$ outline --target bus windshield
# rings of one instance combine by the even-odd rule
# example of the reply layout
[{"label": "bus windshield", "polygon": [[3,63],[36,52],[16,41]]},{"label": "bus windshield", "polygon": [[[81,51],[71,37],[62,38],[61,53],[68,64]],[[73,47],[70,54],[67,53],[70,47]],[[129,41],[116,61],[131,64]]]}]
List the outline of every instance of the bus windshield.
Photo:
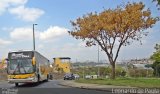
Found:
[{"label": "bus windshield", "polygon": [[8,73],[11,74],[24,74],[33,73],[34,72],[33,68],[32,61],[31,59],[13,59],[11,60],[10,60],[8,68]]}]

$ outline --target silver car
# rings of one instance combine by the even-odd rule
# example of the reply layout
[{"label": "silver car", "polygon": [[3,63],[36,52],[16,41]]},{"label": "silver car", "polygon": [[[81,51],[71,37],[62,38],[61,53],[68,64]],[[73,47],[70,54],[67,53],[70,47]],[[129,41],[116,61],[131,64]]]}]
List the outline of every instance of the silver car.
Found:
[{"label": "silver car", "polygon": [[77,74],[73,74],[75,79],[79,79],[81,77]]}]

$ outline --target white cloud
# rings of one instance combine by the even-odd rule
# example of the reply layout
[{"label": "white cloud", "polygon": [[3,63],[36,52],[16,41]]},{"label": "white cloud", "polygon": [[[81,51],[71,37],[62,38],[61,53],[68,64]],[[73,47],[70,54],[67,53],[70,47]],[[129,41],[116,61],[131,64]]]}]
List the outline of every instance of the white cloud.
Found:
[{"label": "white cloud", "polygon": [[0,15],[4,13],[6,10],[6,9],[11,7],[12,6],[24,5],[28,0],[0,0]]},{"label": "white cloud", "polygon": [[36,20],[42,15],[44,14],[44,11],[40,9],[36,8],[30,8],[24,7],[24,5],[14,8],[12,8],[8,11],[12,14],[15,14],[18,18],[28,22],[32,22]]},{"label": "white cloud", "polygon": [[8,6],[8,3],[7,3],[3,0],[1,1],[0,2],[0,15],[5,11]]},{"label": "white cloud", "polygon": [[46,41],[51,40],[56,38],[67,34],[68,32],[66,31],[70,30],[62,27],[55,26],[51,26],[45,31],[40,33],[40,38],[41,40],[45,40]]},{"label": "white cloud", "polygon": [[8,11],[12,14],[16,15],[17,17],[18,18],[28,22],[32,22],[36,20],[42,15],[44,14],[44,11],[40,9],[36,8],[31,8],[25,7],[25,4],[29,1],[27,0],[0,0],[0,15],[1,15],[5,12],[7,11],[8,13]]},{"label": "white cloud", "polygon": [[[63,43],[63,45],[54,45],[54,44],[49,46],[48,48],[48,46],[44,46],[44,48],[42,49],[38,49],[42,52],[43,52],[44,55],[50,58],[57,57],[71,57],[72,59],[70,60],[75,61],[76,61],[77,58],[77,61],[87,61],[85,60],[97,61],[97,52],[98,54],[97,46],[87,47],[85,47],[85,42],[77,41],[78,40],[73,41],[72,39],[72,42],[70,41]],[[100,59],[107,59],[106,54],[103,53],[105,52],[99,51],[100,53]],[[54,54],[52,53],[50,52],[54,52]]]},{"label": "white cloud", "polygon": [[10,4],[15,5],[22,5],[26,4],[28,0],[6,0],[4,1],[8,1]]},{"label": "white cloud", "polygon": [[25,40],[32,39],[32,29],[30,28],[16,28],[10,33],[10,37],[13,39],[18,40]]},{"label": "white cloud", "polygon": [[43,49],[44,47],[44,45],[40,44],[38,45],[38,49]]},{"label": "white cloud", "polygon": [[[36,38],[41,40],[41,42],[46,41],[52,40],[56,40],[60,38],[61,36],[65,36],[68,32],[67,33],[68,29],[62,27],[54,26],[50,26],[50,27],[42,32],[38,31],[35,32],[35,36]],[[33,35],[33,31],[32,28],[22,27],[18,28],[16,28],[11,31],[13,32],[10,32],[10,37],[15,40],[25,41],[26,40],[32,40]]]},{"label": "white cloud", "polygon": [[0,39],[0,46],[3,46],[11,44],[13,42],[6,40]]}]

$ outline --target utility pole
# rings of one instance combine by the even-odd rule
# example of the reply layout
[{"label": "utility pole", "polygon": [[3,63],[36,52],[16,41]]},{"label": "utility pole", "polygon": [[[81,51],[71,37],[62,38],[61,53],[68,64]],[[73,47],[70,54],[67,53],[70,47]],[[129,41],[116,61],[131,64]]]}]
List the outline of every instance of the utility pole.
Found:
[{"label": "utility pole", "polygon": [[33,49],[35,52],[35,35],[34,26],[39,24],[33,24]]}]

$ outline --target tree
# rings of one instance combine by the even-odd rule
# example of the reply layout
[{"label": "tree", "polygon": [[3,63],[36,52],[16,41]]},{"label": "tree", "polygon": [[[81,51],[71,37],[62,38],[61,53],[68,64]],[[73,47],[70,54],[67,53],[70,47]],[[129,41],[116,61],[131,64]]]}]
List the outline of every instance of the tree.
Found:
[{"label": "tree", "polygon": [[152,66],[152,67],[154,70],[153,75],[159,77],[160,77],[160,62],[159,61],[155,61]]},{"label": "tree", "polygon": [[156,50],[150,58],[153,60],[155,61],[153,62],[160,62],[160,45],[159,44],[155,44],[157,45],[153,48]]},{"label": "tree", "polygon": [[160,0],[152,0],[152,1],[157,3],[157,5],[155,5],[159,8],[157,9],[160,10],[159,4],[160,6]]},{"label": "tree", "polygon": [[154,62],[152,66],[153,70],[154,68],[154,73],[152,73],[156,76],[160,77],[160,44],[156,44],[154,48],[156,49],[154,50],[156,50],[150,58],[153,60],[154,60]]},{"label": "tree", "polygon": [[86,45],[88,46],[92,46],[97,44],[100,45],[101,49],[105,52],[112,67],[112,79],[115,79],[115,64],[119,54],[119,52],[122,46],[126,46],[131,44],[133,41],[134,40],[140,41],[143,35],[147,35],[147,33],[143,31],[146,30],[148,28],[150,28],[156,23],[158,19],[153,17],[151,17],[151,13],[149,9],[145,10],[144,9],[145,5],[141,2],[139,3],[129,3],[124,7],[119,7],[119,6],[115,9],[109,9],[105,10],[100,13],[90,13],[81,17],[80,17],[74,21],[71,22],[73,27],[73,30],[69,32],[73,37],[77,39],[81,39],[84,41],[86,41]]},{"label": "tree", "polygon": [[158,6],[159,4],[160,6],[160,0],[153,0],[155,2],[156,1]]},{"label": "tree", "polygon": [[160,0],[157,0],[158,4],[159,6],[160,4]]}]

